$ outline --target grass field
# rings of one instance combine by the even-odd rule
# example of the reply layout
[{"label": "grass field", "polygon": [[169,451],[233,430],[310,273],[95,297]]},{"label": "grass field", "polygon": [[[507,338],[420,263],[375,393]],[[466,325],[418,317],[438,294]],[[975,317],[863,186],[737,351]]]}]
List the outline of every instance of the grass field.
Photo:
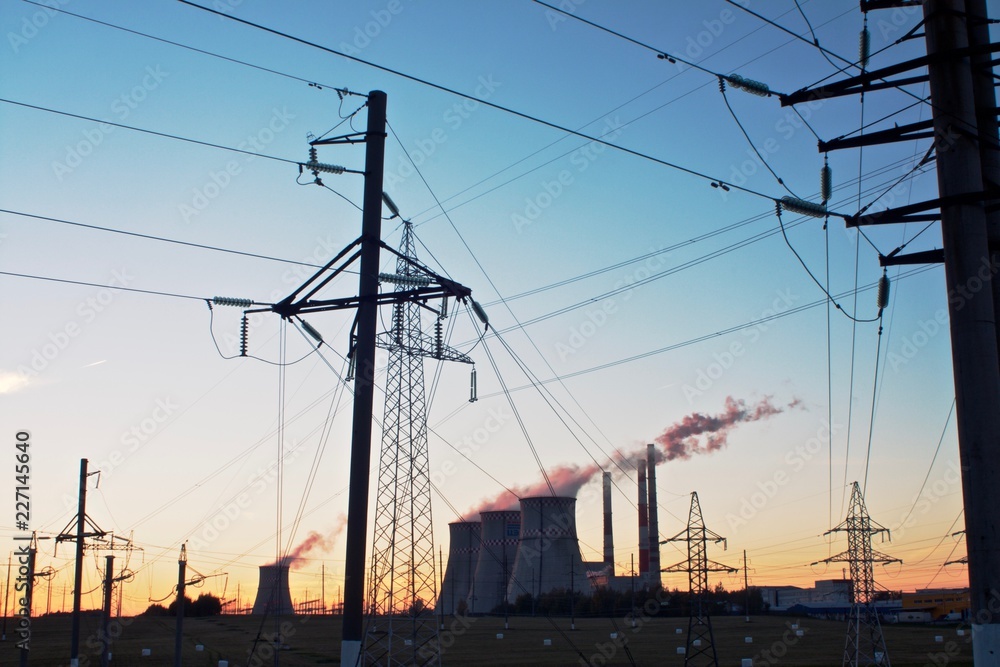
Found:
[{"label": "grass field", "polygon": [[[443,665],[472,665],[593,666],[633,664],[619,642],[610,639],[615,629],[610,619],[576,619],[576,630],[571,632],[569,618],[511,618],[508,630],[502,618],[486,617],[459,619],[445,618]],[[770,665],[807,666],[840,666],[846,630],[845,623],[764,615],[746,623],[743,617],[714,617],[713,625],[720,666],[740,666],[743,658],[753,658],[755,667]],[[217,667],[219,660],[229,660],[229,667],[247,666],[248,652],[259,630],[272,634],[275,627],[272,619],[261,629],[261,619],[247,615],[184,619],[183,665],[195,667]],[[958,635],[956,627],[888,626],[883,629],[893,667],[932,667],[972,665],[970,637]],[[112,665],[118,667],[174,665],[175,619],[138,617],[121,620],[111,631],[114,637]],[[279,653],[281,666],[339,665],[340,617],[300,616],[283,619],[287,648]],[[650,618],[631,629],[627,621],[615,620],[637,666],[683,666],[683,657],[676,651],[686,640],[686,618]],[[47,617],[33,620],[29,664],[38,667],[68,666],[69,662],[71,622],[68,617]],[[99,618],[87,615],[81,624],[80,667],[100,666]],[[11,622],[6,642],[0,643],[0,666],[18,665]],[[268,644],[251,664],[265,666],[276,664]],[[151,649],[151,656],[141,657],[142,649]],[[797,622],[801,638],[790,628]]]}]

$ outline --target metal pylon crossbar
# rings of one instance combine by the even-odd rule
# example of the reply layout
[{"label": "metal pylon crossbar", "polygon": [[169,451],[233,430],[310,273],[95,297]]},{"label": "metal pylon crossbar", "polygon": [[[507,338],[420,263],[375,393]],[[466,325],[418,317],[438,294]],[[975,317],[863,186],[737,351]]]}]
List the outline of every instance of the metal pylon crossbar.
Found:
[{"label": "metal pylon crossbar", "polygon": [[843,667],[859,667],[873,665],[891,667],[889,656],[885,643],[875,602],[876,594],[872,565],[877,562],[888,563],[902,561],[872,549],[871,537],[884,532],[889,537],[889,530],[870,519],[858,481],[854,483],[847,518],[839,525],[826,533],[847,532],[848,550],[818,562],[824,563],[847,562],[850,566],[852,603],[842,663]]},{"label": "metal pylon crossbar", "polygon": [[726,544],[726,539],[706,528],[697,493],[693,491],[687,527],[675,536],[662,542],[688,542],[688,559],[680,563],[664,568],[662,572],[687,572],[689,576],[690,610],[685,659],[685,667],[717,667],[718,661],[708,604],[706,598],[709,572],[737,572],[737,569],[707,559],[707,541]]}]

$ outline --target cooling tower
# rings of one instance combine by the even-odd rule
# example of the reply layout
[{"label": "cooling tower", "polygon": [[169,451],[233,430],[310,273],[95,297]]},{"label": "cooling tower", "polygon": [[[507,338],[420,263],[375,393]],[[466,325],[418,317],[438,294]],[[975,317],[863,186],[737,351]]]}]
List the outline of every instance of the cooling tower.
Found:
[{"label": "cooling tower", "polygon": [[654,444],[647,444],[647,461],[648,473],[647,477],[648,489],[648,525],[650,550],[649,555],[649,563],[650,581],[653,586],[657,587],[662,586],[660,558],[660,544],[658,528],[658,505],[656,481],[656,450]]},{"label": "cooling tower", "polygon": [[481,543],[472,586],[468,598],[468,608],[470,613],[488,613],[504,601],[516,557],[521,525],[521,513],[517,511],[483,511],[481,515]]},{"label": "cooling tower", "polygon": [[581,556],[577,535],[575,517],[575,497],[546,497],[521,498],[521,533],[511,581],[507,593],[508,602],[515,602],[518,596],[527,593],[536,596],[557,589],[571,589],[588,593],[590,588]]},{"label": "cooling tower", "polygon": [[290,615],[294,613],[289,587],[289,567],[285,565],[265,565],[259,567],[259,583],[256,597],[251,614]]},{"label": "cooling tower", "polygon": [[604,554],[603,561],[608,576],[612,576],[615,574],[614,567],[614,549],[612,515],[612,493],[611,472],[603,472],[603,498],[604,520]]},{"label": "cooling tower", "polygon": [[639,576],[643,583],[648,579],[649,569],[649,536],[647,495],[646,462],[640,459],[637,463],[638,475],[638,519],[639,563]]},{"label": "cooling tower", "polygon": [[449,523],[450,539],[448,562],[441,589],[439,603],[445,614],[461,613],[467,605],[467,599],[472,589],[473,577],[479,554],[481,522],[462,522]]}]

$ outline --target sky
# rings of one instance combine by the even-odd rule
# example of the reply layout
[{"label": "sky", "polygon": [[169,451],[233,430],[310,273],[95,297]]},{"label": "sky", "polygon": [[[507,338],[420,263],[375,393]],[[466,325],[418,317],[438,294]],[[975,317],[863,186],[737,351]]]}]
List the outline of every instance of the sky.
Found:
[{"label": "sky", "polygon": [[[774,408],[726,428],[721,442],[692,434],[692,456],[666,457],[658,470],[661,539],[681,532],[695,491],[709,528],[728,538],[709,558],[738,566],[746,550],[751,585],[801,585],[841,576],[841,564],[813,564],[847,549],[844,534],[823,535],[843,521],[853,481],[863,484],[870,515],[892,533],[874,547],[904,562],[876,567],[876,581],[893,590],[967,585],[963,543],[951,534],[963,529],[944,274],[940,266],[891,267],[889,303],[877,321],[878,256],[905,244],[905,253],[941,247],[938,224],[847,228],[840,217],[812,218],[785,211],[780,228],[773,199],[791,195],[818,203],[824,159],[832,170],[831,210],[845,215],[921,201],[937,193],[934,164],[918,167],[929,140],[819,153],[816,142],[930,118],[924,84],[790,107],[728,86],[723,97],[717,75],[738,74],[785,93],[846,75],[811,42],[854,62],[864,18],[853,0],[754,3],[563,0],[564,14],[527,0],[498,3],[398,0],[346,3],[203,0],[200,5],[314,44],[307,44],[175,1],[51,0],[48,8],[25,2],[2,3],[0,134],[0,430],[7,442],[30,432],[30,530],[51,539],[74,520],[81,458],[90,461],[87,513],[98,526],[136,545],[115,562],[135,575],[124,587],[125,614],[170,597],[181,543],[187,542],[189,569],[207,577],[200,591],[252,603],[258,567],[310,540],[291,577],[295,600],[317,598],[323,575],[331,604],[342,579],[352,400],[342,381],[351,315],[339,312],[307,317],[328,343],[320,351],[272,314],[250,319],[249,358],[239,358],[239,309],[206,306],[216,294],[272,304],[359,235],[362,176],[299,173],[312,138],[364,130],[364,94],[379,89],[387,94],[385,189],[413,228],[421,261],[470,288],[490,317],[489,333],[460,305],[447,320],[449,343],[475,360],[478,401],[469,402],[470,366],[426,361],[434,542],[447,553],[448,525],[511,488],[536,488],[544,470],[615,469],[616,569],[624,574],[637,547],[635,472],[622,458],[694,419],[724,416],[733,405]],[[873,69],[922,55],[922,38],[895,43],[919,22],[919,9],[877,11],[868,16]],[[72,581],[72,544],[40,539],[39,566],[56,572],[38,587],[36,613],[62,608]],[[578,525],[584,560],[600,560],[600,476],[579,484]],[[320,146],[319,161],[363,170],[363,146]],[[85,568],[84,606],[98,607],[102,551],[90,551]],[[325,289],[329,298],[356,294],[356,273],[345,273]],[[12,551],[18,530],[11,501],[0,535]],[[386,356],[381,351],[375,413],[381,422]],[[402,228],[398,219],[383,222],[383,240],[397,246]],[[678,546],[666,545],[663,565],[685,559]],[[741,577],[718,575],[726,588],[741,588]],[[18,484],[6,465],[4,498]],[[684,588],[683,577],[663,577],[667,586]]]}]

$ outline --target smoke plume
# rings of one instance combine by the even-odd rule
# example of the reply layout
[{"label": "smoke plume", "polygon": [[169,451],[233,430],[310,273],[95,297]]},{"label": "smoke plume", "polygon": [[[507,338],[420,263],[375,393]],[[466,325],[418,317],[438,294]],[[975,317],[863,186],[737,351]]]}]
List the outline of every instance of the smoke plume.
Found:
[{"label": "smoke plume", "polygon": [[[341,513],[337,518],[334,528],[328,534],[323,534],[316,531],[310,531],[306,538],[281,558],[280,563],[282,567],[297,567],[300,561],[313,552],[323,553],[331,551],[335,545],[337,540],[347,526],[347,518],[346,514]],[[272,566],[279,565],[276,561]]]},{"label": "smoke plume", "polygon": [[[677,459],[686,460],[696,455],[712,453],[726,447],[730,433],[738,424],[759,421],[780,413],[785,409],[774,405],[770,397],[765,397],[754,405],[748,405],[744,400],[727,397],[723,411],[714,415],[693,412],[662,431],[654,440],[657,446],[656,465]],[[644,446],[634,452],[617,455],[603,466],[566,464],[559,465],[547,471],[548,484],[544,479],[526,486],[514,486],[492,498],[485,500],[464,514],[464,520],[474,520],[477,514],[483,511],[502,510],[517,510],[519,498],[550,495],[575,497],[582,486],[604,469],[617,470],[617,463],[630,462],[622,466],[627,468],[637,459],[646,460],[646,450]],[[799,405],[799,400],[795,399],[785,407],[793,408]]]}]

